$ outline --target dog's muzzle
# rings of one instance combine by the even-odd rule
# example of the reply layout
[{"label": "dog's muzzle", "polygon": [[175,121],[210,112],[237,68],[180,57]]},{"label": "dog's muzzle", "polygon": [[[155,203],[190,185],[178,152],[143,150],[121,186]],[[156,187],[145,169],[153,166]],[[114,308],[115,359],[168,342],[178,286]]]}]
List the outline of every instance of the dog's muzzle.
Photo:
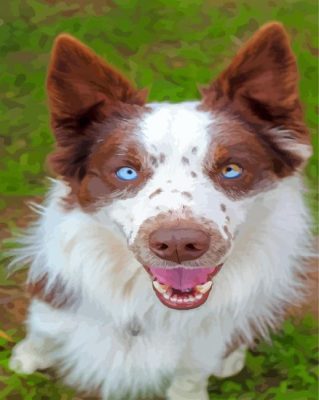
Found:
[{"label": "dog's muzzle", "polygon": [[206,302],[213,285],[213,278],[220,270],[222,266],[222,260],[230,246],[229,241],[223,238],[215,226],[209,225],[206,221],[202,224],[192,220],[181,220],[183,219],[164,221],[162,217],[160,221],[153,219],[144,223],[138,234],[132,249],[137,257],[151,277],[154,291],[161,302],[167,307],[182,310],[192,309],[200,306]]}]

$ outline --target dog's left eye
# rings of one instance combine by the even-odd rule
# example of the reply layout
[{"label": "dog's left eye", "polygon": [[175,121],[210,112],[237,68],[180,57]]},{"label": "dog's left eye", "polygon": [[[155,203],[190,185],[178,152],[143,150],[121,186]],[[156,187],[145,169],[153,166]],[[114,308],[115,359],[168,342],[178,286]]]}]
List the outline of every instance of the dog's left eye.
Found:
[{"label": "dog's left eye", "polygon": [[241,167],[236,164],[230,164],[222,168],[222,176],[227,179],[233,179],[237,178],[241,176],[243,171]]},{"label": "dog's left eye", "polygon": [[131,181],[137,179],[138,175],[137,171],[130,167],[122,167],[116,171],[116,173],[117,177],[121,180],[127,181]]}]

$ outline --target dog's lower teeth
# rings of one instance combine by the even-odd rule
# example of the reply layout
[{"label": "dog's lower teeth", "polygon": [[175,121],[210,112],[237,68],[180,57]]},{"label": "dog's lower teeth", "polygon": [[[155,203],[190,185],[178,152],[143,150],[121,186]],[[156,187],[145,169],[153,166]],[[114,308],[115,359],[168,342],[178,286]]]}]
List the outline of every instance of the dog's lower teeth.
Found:
[{"label": "dog's lower teeth", "polygon": [[194,295],[190,294],[194,289],[187,289],[182,292],[186,295],[181,296],[174,294],[174,290],[168,285],[159,283],[157,280],[153,280],[153,285],[156,291],[160,293],[166,300],[170,300],[171,302],[180,304],[183,303],[189,303],[194,302],[203,298],[203,294],[204,294],[210,289],[212,285],[211,280],[202,285],[198,285],[195,287],[195,291]]},{"label": "dog's lower teeth", "polygon": [[188,297],[185,297],[183,300],[184,303],[188,303],[189,301]]},{"label": "dog's lower teeth", "polygon": [[196,287],[196,291],[202,294],[205,294],[212,286],[212,281],[209,281],[204,284],[202,285],[197,285]]},{"label": "dog's lower teeth", "polygon": [[175,295],[173,296],[169,299],[173,302],[177,302],[178,300],[177,296]]}]

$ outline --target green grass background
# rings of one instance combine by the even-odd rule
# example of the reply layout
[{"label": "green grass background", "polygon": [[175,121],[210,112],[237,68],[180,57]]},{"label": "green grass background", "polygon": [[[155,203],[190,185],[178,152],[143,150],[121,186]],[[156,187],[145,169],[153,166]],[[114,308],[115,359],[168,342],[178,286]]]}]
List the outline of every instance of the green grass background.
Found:
[{"label": "green grass background", "polygon": [[[283,22],[291,36],[293,49],[297,57],[301,79],[300,92],[305,108],[305,117],[311,132],[315,152],[305,172],[309,189],[308,200],[315,217],[317,213],[318,194],[316,189],[318,174],[317,98],[318,80],[317,60],[318,50],[317,2],[308,0],[269,1],[173,0],[116,0],[66,1],[5,0],[0,3],[0,206],[2,221],[7,229],[14,231],[19,213],[21,199],[43,195],[47,186],[45,160],[54,143],[50,132],[44,85],[50,50],[54,37],[61,32],[68,32],[79,38],[120,69],[140,87],[150,87],[150,100],[178,102],[199,97],[197,85],[206,84],[224,68],[243,42],[262,24],[271,20]],[[212,399],[242,399],[311,400],[317,398],[317,323],[310,317],[297,325],[287,321],[282,334],[274,336],[274,347],[264,344],[249,354],[247,368],[236,377],[220,381],[212,379],[210,386]],[[41,373],[26,378],[12,374],[7,371],[7,360],[12,343],[0,337],[0,399],[74,399],[70,391],[54,383]],[[6,285],[2,266],[0,270],[0,284]],[[15,330],[11,331],[15,341],[19,335]]]}]

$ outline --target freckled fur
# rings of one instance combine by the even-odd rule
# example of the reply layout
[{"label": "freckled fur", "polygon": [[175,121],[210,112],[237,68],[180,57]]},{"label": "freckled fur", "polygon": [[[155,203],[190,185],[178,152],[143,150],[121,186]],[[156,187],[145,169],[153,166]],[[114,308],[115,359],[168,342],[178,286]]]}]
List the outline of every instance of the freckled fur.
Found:
[{"label": "freckled fur", "polygon": [[183,156],[182,159],[182,163],[186,165],[189,165],[190,163],[189,159],[187,157]]},{"label": "freckled fur", "polygon": [[154,192],[149,195],[149,199],[151,199],[157,195],[163,192],[164,191],[160,188],[158,188],[158,189],[154,191]]},{"label": "freckled fur", "polygon": [[185,197],[189,199],[192,199],[193,198],[191,193],[187,192],[188,191],[183,191],[181,194]]}]

